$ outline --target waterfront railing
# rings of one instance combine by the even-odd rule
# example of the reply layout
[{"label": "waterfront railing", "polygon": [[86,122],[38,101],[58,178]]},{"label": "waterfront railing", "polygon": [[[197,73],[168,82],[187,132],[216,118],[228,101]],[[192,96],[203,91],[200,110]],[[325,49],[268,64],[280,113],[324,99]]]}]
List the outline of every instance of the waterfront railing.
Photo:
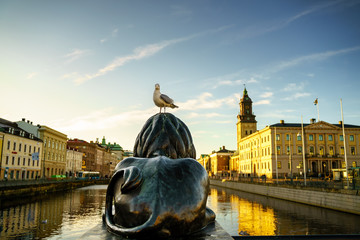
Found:
[{"label": "waterfront railing", "polygon": [[262,176],[258,177],[239,177],[217,176],[211,176],[210,179],[215,179],[225,181],[229,180],[234,181],[246,183],[263,184],[271,185],[292,186],[302,186],[318,188],[335,189],[347,189],[360,190],[360,179],[356,179],[352,178],[349,179],[349,188],[346,179],[337,180],[337,181],[326,178],[322,179],[323,178],[306,178],[306,186],[303,178],[288,178],[270,179]]}]

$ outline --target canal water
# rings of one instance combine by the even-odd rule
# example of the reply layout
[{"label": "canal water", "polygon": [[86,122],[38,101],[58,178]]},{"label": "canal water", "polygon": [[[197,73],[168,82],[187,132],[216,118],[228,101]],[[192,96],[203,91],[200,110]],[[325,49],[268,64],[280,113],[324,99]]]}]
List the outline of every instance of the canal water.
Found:
[{"label": "canal water", "polygon": [[[208,206],[216,213],[218,222],[231,236],[238,236],[240,232],[252,235],[278,235],[331,234],[360,234],[359,222],[360,216],[290,202],[252,194],[214,187],[212,187],[208,200]],[[95,185],[74,190],[70,192],[53,194],[43,199],[28,203],[0,210],[0,239],[80,239],[86,232],[102,223],[102,215],[105,205],[106,185]]]}]

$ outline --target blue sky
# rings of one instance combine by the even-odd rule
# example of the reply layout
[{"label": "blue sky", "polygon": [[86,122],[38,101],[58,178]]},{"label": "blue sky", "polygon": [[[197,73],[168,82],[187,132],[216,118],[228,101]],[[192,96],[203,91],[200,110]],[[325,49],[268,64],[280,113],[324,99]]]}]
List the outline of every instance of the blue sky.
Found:
[{"label": "blue sky", "polygon": [[80,138],[88,141],[105,136],[108,141],[119,143],[123,148],[132,150],[136,137],[146,120],[160,110],[153,105],[152,96],[155,84],[160,83],[161,91],[174,99],[179,108],[175,110],[167,110],[182,120],[190,129],[198,155],[216,150],[223,145],[230,149],[236,149],[236,124],[240,98],[245,84],[251,98],[259,129],[283,119],[287,122],[300,122],[302,114],[306,124],[310,118],[317,118],[317,110],[313,103],[315,99],[319,99],[320,120],[336,124],[341,119],[340,108],[340,97],[343,102],[345,123],[360,125],[360,1],[286,1],[275,0],[193,1],[29,1],[0,1],[0,78],[1,84],[0,103],[0,117],[13,121],[20,121],[23,117],[37,124],[46,125],[67,134],[69,138]]}]

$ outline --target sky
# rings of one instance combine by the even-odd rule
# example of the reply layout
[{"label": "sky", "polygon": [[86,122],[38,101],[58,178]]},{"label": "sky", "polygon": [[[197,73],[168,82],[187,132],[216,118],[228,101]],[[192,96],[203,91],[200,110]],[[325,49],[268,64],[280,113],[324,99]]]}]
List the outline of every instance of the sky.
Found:
[{"label": "sky", "polygon": [[[340,98],[343,105],[344,123],[360,125],[360,0],[317,1],[313,0],[237,0],[133,1],[125,0],[109,1],[79,0],[71,1],[23,0],[0,0],[0,117],[12,121],[30,120],[35,125],[45,125],[66,134],[70,138],[75,138],[91,141],[105,137],[107,142],[117,143],[127,150],[132,150],[137,136],[147,119],[159,112],[152,99],[155,84],[160,83],[161,92],[171,97],[179,108],[166,110],[183,121],[191,132],[197,155],[210,153],[223,146],[231,150],[236,150],[236,125],[240,99],[245,85],[251,99],[259,130],[283,120],[289,123],[300,123],[302,115],[305,123],[309,123],[311,118],[337,124],[341,117]],[[314,102],[318,98],[319,116]]]}]

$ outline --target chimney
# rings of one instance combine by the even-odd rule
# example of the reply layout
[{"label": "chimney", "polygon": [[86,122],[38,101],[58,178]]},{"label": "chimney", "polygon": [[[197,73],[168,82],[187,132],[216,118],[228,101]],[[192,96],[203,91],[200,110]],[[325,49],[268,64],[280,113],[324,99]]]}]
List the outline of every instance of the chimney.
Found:
[{"label": "chimney", "polygon": [[28,121],[27,119],[27,123],[30,123],[29,119]]},{"label": "chimney", "polygon": [[22,118],[22,121],[25,122],[25,118]]},{"label": "chimney", "polygon": [[222,149],[225,150],[225,146],[223,146]]},{"label": "chimney", "polygon": [[313,119],[310,119],[310,123],[312,124],[316,123],[316,119],[315,118],[311,118]]},{"label": "chimney", "polygon": [[280,123],[283,124],[285,123],[284,120],[280,120]]}]

